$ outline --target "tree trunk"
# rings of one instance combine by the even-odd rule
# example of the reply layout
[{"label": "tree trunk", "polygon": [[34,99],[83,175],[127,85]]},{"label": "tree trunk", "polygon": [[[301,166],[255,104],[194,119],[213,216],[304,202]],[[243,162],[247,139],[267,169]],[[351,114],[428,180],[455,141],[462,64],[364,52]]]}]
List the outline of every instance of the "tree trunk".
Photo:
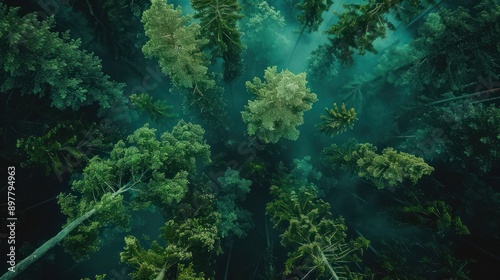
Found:
[{"label": "tree trunk", "polygon": [[14,272],[8,270],[0,279],[1,280],[8,280],[13,279],[19,274],[32,264],[39,260],[42,256],[55,246],[61,241],[70,233],[83,222],[91,217],[96,211],[96,207],[76,219],[63,229],[55,236],[47,241],[33,252],[33,253],[21,261],[17,263],[14,268]]}]

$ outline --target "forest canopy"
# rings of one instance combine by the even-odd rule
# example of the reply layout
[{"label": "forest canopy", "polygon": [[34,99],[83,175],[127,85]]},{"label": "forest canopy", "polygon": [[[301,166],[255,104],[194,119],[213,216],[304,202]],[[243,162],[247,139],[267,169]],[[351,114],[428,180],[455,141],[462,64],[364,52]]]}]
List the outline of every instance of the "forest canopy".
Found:
[{"label": "forest canopy", "polygon": [[500,1],[369,0],[351,1],[311,0],[125,0],[49,1],[27,0],[0,2],[0,163],[6,175],[4,211],[16,228],[9,227],[9,259],[1,279],[136,279],[140,280],[241,279],[490,279],[498,271],[500,196],[498,171],[500,167]]}]

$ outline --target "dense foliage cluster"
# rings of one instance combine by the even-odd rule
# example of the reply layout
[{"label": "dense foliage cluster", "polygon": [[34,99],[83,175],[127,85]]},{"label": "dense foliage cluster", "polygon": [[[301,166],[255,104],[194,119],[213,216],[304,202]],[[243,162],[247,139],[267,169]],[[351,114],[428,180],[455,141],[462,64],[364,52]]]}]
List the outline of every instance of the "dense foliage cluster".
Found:
[{"label": "dense foliage cluster", "polygon": [[[438,107],[431,110],[422,117],[422,119],[415,124],[416,129],[414,137],[409,138],[401,145],[411,151],[422,151],[423,156],[431,160],[435,160],[449,163],[454,169],[466,171],[466,170],[485,174],[489,173],[494,166],[498,166],[500,154],[500,109],[493,104],[486,106],[480,103],[474,104],[470,102],[452,102],[446,106]],[[428,143],[427,139],[433,139],[432,143]],[[429,144],[433,146],[429,150]]]},{"label": "dense foliage cluster", "polygon": [[194,17],[200,19],[201,31],[202,36],[208,39],[208,44],[209,48],[213,49],[212,54],[213,57],[221,57],[224,61],[223,65],[224,69],[223,77],[225,81],[230,82],[240,75],[242,68],[241,54],[243,47],[240,41],[241,34],[237,27],[237,20],[243,17],[238,13],[240,9],[237,0],[191,0],[191,4],[197,12]]},{"label": "dense foliage cluster", "polygon": [[264,80],[266,81],[262,82],[259,78],[254,78],[253,82],[247,81],[245,85],[248,91],[257,97],[249,102],[242,113],[243,121],[248,124],[248,135],[255,135],[262,141],[266,143],[276,143],[281,137],[292,140],[296,140],[300,132],[295,127],[303,123],[303,113],[311,109],[313,103],[317,101],[316,94],[310,92],[306,85],[306,73],[301,73],[296,75],[287,70],[283,70],[278,74],[276,66],[265,69]]},{"label": "dense foliage cluster", "polygon": [[322,154],[327,164],[340,167],[342,169],[349,169],[357,173],[360,178],[367,179],[380,189],[391,187],[395,187],[403,183],[406,179],[411,181],[412,184],[416,184],[423,175],[428,175],[435,169],[425,163],[423,159],[407,153],[397,151],[392,148],[385,148],[380,155],[376,153],[377,148],[370,143],[359,144],[354,141],[350,141],[339,147],[335,144],[323,150]]},{"label": "dense foliage cluster", "polygon": [[327,116],[322,115],[321,118],[323,121],[318,127],[321,132],[332,135],[337,135],[342,133],[346,131],[348,127],[352,129],[354,125],[354,121],[357,120],[357,114],[354,108],[347,110],[345,104],[341,104],[341,109],[339,110],[335,102],[333,109],[325,108]]},{"label": "dense foliage cluster", "polygon": [[180,7],[174,8],[173,4],[169,4],[165,1],[153,0],[150,8],[143,13],[142,20],[147,35],[150,39],[142,48],[146,57],[157,58],[163,73],[171,77],[173,84],[178,87],[193,88],[197,87],[210,88],[214,86],[214,81],[208,76],[208,61],[200,48],[209,41],[200,38],[200,25],[193,22],[189,24],[190,18],[182,15],[182,11]]},{"label": "dense foliage cluster", "polygon": [[61,110],[70,109],[76,111],[82,107],[97,103],[101,109],[106,109],[116,104],[122,104],[126,102],[122,94],[123,85],[110,80],[109,76],[103,73],[100,59],[80,47],[80,40],[74,40],[70,38],[68,33],[59,33],[50,31],[54,25],[53,19],[39,20],[34,12],[20,17],[18,8],[10,8],[4,4],[0,4],[0,17],[1,21],[0,30],[0,92],[8,92],[14,90],[24,95],[33,95],[39,98],[47,96],[51,99],[51,106]]},{"label": "dense foliage cluster", "polygon": [[303,269],[308,273],[317,270],[312,274],[317,278],[328,275],[331,279],[353,279],[359,277],[356,273],[351,272],[347,264],[360,261],[359,256],[370,242],[361,237],[350,241],[346,240],[346,227],[342,218],[331,219],[330,205],[317,197],[317,192],[314,188],[305,186],[294,189],[289,189],[272,185],[271,192],[277,199],[268,203],[266,210],[275,226],[283,227],[284,231],[281,235],[281,244],[289,249],[288,258],[285,265],[285,274],[290,274],[294,268]]},{"label": "dense foliage cluster", "polygon": [[500,11],[494,1],[483,1],[471,11],[461,7],[453,10],[443,9],[429,15],[418,31],[418,36],[412,41],[389,51],[382,57],[378,67],[378,72],[382,75],[387,75],[387,81],[397,86],[404,86],[406,90],[420,91],[426,89],[433,93],[438,88],[443,93],[449,90],[459,93],[470,83],[477,80],[477,76],[496,76],[498,67],[498,52],[499,46],[497,41],[499,34]]},{"label": "dense foliage cluster", "polygon": [[[5,1],[0,6],[0,163],[9,170],[8,210],[20,217],[16,228],[30,239],[36,234],[38,248],[25,247],[16,252],[15,271],[7,271],[0,280],[22,279],[69,279],[91,269],[95,280],[107,280],[105,263],[82,262],[83,269],[47,276],[39,269],[51,266],[46,253],[59,244],[77,261],[100,256],[121,261],[123,277],[141,280],[267,279],[484,279],[491,277],[500,230],[500,196],[497,171],[500,167],[500,82],[500,5],[498,1],[370,0],[337,2],[329,0],[192,0],[188,1],[142,0],[66,1],[39,1]],[[36,214],[31,210],[56,199],[66,223],[61,227],[47,207]],[[40,222],[48,231],[31,233],[23,221],[37,224],[41,214],[50,213],[51,223]],[[320,99],[325,107],[334,99],[333,108],[312,108]],[[143,117],[130,123],[141,112],[155,125],[146,124]],[[112,81],[105,73],[131,86]],[[153,70],[149,58],[160,66]]]}]

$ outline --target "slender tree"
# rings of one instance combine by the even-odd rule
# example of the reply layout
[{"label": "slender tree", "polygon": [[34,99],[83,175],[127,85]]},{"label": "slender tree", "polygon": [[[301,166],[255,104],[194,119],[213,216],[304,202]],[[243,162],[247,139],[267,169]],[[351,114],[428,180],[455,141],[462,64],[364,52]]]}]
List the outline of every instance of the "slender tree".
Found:
[{"label": "slender tree", "polygon": [[[204,131],[200,126],[180,121],[173,129],[171,133],[167,132],[162,135],[160,140],[156,139],[155,130],[150,128],[146,125],[129,136],[126,141],[119,141],[114,147],[108,159],[104,159],[97,156],[92,158],[83,172],[83,176],[72,183],[73,193],[60,194],[58,198],[62,213],[68,216],[68,221],[61,231],[38,248],[30,255],[18,263],[15,268],[15,272],[7,272],[0,279],[12,279],[21,273],[29,266],[41,258],[45,253],[62,241],[66,250],[72,254],[76,259],[82,259],[87,257],[89,253],[98,250],[100,243],[99,230],[106,225],[113,224],[126,227],[128,222],[128,208],[140,209],[153,204],[163,209],[181,200],[187,191],[188,182],[187,177],[190,172],[194,172],[197,158],[208,161],[210,154],[208,145],[204,143],[203,136]],[[133,193],[128,204],[124,204],[124,195],[127,191]]]},{"label": "slender tree", "polygon": [[243,48],[240,40],[241,34],[237,27],[237,21],[243,17],[239,12],[240,8],[237,0],[191,0],[191,4],[197,12],[194,17],[200,19],[202,37],[208,39],[207,47],[212,49],[212,57],[221,57],[223,61],[224,72],[223,77],[226,82],[230,82],[240,75],[242,68],[242,64],[241,55]]}]

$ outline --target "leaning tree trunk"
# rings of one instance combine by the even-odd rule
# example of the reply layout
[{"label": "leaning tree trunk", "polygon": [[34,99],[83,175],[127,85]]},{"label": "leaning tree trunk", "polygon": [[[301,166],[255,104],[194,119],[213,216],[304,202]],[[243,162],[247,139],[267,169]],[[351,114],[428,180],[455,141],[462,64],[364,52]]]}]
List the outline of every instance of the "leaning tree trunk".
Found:
[{"label": "leaning tree trunk", "polygon": [[96,211],[96,206],[94,208],[78,218],[72,222],[64,228],[55,236],[47,241],[33,252],[33,253],[18,263],[15,267],[14,272],[8,270],[0,279],[1,280],[8,280],[13,279],[22,272],[28,267],[32,264],[39,260],[42,256],[55,246],[77,227],[86,220],[90,218]]}]

